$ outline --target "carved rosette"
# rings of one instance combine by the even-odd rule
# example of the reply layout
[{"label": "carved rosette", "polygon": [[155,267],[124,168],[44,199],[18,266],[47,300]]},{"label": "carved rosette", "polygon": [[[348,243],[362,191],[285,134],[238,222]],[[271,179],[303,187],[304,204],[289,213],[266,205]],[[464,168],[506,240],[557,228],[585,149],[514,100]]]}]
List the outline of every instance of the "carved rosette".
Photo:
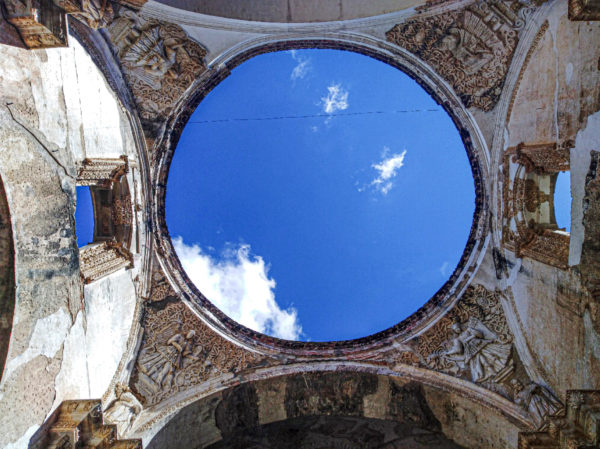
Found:
[{"label": "carved rosette", "polygon": [[205,69],[204,58],[207,51],[190,39],[187,34],[180,26],[151,19],[143,19],[130,9],[122,8],[118,16],[107,29],[115,52],[120,61],[138,107],[139,113],[146,131],[150,131],[153,138],[155,130],[169,114],[175,102],[179,100],[185,91]]},{"label": "carved rosette", "polygon": [[445,79],[452,85],[466,107],[474,107],[487,111],[491,110],[499,99],[512,56],[518,42],[518,32],[524,25],[524,19],[528,10],[520,2],[484,1],[469,6],[462,10],[449,12],[432,17],[414,19],[395,26],[386,33],[387,40],[406,49],[428,63]]},{"label": "carved rosette", "polygon": [[265,360],[264,356],[250,352],[223,338],[210,329],[199,320],[188,307],[181,302],[167,302],[160,305],[148,306],[143,323],[144,335],[130,383],[132,390],[141,398],[144,406],[153,405],[175,394],[216,377],[227,374],[236,375],[252,367],[258,366]]}]

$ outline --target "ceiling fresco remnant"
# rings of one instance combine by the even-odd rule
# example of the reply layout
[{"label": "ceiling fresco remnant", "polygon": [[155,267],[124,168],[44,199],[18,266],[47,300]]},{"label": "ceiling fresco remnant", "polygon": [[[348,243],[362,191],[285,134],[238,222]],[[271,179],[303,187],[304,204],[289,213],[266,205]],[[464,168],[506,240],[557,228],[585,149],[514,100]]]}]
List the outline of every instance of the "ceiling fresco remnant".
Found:
[{"label": "ceiling fresco remnant", "polygon": [[492,110],[499,99],[512,56],[518,42],[520,30],[524,28],[526,20],[533,10],[520,1],[480,1],[460,11],[454,11],[427,18],[410,20],[394,27],[385,34],[389,41],[406,49],[430,64],[446,80],[452,85],[466,107],[474,107],[487,111]]},{"label": "ceiling fresco remnant", "polygon": [[[50,2],[2,0],[0,62],[0,146],[0,189],[0,358],[6,352],[7,369],[0,380],[0,447],[138,447],[241,448],[331,447],[398,448],[600,448],[600,234],[599,119],[600,3],[595,0],[435,0],[380,16],[305,23],[265,23],[204,16],[146,0],[55,0]],[[408,319],[380,334],[346,342],[288,342],[259,334],[226,319],[191,288],[169,248],[170,240],[164,221],[164,196],[170,156],[194,105],[239,62],[266,51],[305,47],[336,48],[362,52],[406,70],[447,110],[459,129],[472,165],[477,194],[477,212],[461,265],[434,299]],[[77,182],[108,186],[129,160],[134,168],[126,195],[118,198],[102,223],[113,222],[143,234],[142,250],[132,250],[112,236],[74,257],[73,190]],[[554,175],[571,171],[572,233],[558,230],[552,220]],[[110,114],[103,107],[109,103],[120,121],[89,137]],[[28,136],[14,124],[13,109],[27,113]],[[128,301],[133,304],[130,313],[109,314]],[[99,111],[95,116],[85,107],[87,95]],[[15,302],[15,318],[9,317],[6,298]],[[110,91],[99,101],[93,92]],[[23,42],[14,46],[17,30]]]}]

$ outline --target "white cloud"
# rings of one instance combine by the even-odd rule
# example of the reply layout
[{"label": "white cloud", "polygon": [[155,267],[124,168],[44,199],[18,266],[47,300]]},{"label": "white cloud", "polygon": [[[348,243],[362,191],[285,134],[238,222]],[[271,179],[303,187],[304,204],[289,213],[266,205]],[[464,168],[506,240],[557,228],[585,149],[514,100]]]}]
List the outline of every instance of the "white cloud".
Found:
[{"label": "white cloud", "polygon": [[379,176],[372,181],[371,184],[373,186],[384,195],[387,195],[393,186],[392,178],[396,176],[397,172],[404,164],[404,159],[407,151],[405,150],[399,154],[394,154],[386,158],[389,148],[384,147],[383,159],[380,163],[371,165],[372,167],[379,172]]},{"label": "white cloud", "polygon": [[297,54],[296,50],[291,50],[291,56],[297,63],[291,73],[290,77],[292,81],[296,81],[298,79],[303,79],[310,71],[312,67],[310,58]]},{"label": "white cloud", "polygon": [[261,257],[250,255],[250,245],[243,244],[225,251],[221,260],[216,260],[204,253],[198,245],[186,245],[181,237],[177,237],[172,240],[175,250],[187,274],[201,292],[227,315],[238,322],[256,331],[269,334],[279,338],[297,340],[302,333],[302,328],[298,320],[297,311],[293,308],[282,310],[276,302],[274,292],[276,281],[268,276],[269,268]]},{"label": "white cloud", "polygon": [[443,277],[447,277],[448,273],[449,263],[448,261],[444,261],[439,270],[442,276]]},{"label": "white cloud", "polygon": [[321,100],[323,107],[323,111],[328,114],[332,114],[340,110],[344,110],[348,108],[348,91],[342,88],[340,84],[333,84],[327,88],[328,90],[328,94],[326,97],[322,97]]}]

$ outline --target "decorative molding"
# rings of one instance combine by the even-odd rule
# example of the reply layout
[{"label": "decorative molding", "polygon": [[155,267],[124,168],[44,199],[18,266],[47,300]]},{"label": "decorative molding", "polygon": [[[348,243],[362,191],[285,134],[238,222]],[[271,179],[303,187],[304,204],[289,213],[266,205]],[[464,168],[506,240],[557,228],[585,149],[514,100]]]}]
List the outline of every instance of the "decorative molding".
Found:
[{"label": "decorative molding", "polygon": [[568,390],[566,396],[567,408],[550,417],[548,425],[544,430],[535,432],[523,432],[519,434],[518,449],[591,449],[600,447],[600,390]]},{"label": "decorative molding", "polygon": [[462,10],[449,12],[431,17],[413,19],[395,26],[386,33],[387,40],[406,49],[428,63],[446,80],[452,85],[466,107],[474,107],[487,111],[493,109],[499,99],[507,72],[518,41],[519,32],[525,25],[526,17],[533,11],[517,1],[485,1],[471,5]]},{"label": "decorative molding", "polygon": [[133,267],[133,258],[131,254],[127,249],[123,248],[122,244],[111,241],[107,241],[102,243],[88,245],[80,250],[80,263],[82,278],[86,284],[93,282],[117,271],[124,267],[129,268]]},{"label": "decorative molding", "polygon": [[98,158],[96,159],[86,158],[83,162],[79,170],[77,178],[77,184],[83,186],[96,186],[111,187],[112,183],[118,180],[129,171],[127,155],[119,158]]},{"label": "decorative molding", "polygon": [[69,449],[84,448],[121,449],[142,449],[142,440],[118,440],[116,426],[104,424],[100,400],[91,400],[71,400],[63,401],[30,440],[28,448],[33,449]]},{"label": "decorative molding", "polygon": [[30,49],[37,49],[61,47],[66,47],[68,43],[67,21],[65,11],[50,0],[25,0],[25,2],[18,0],[3,0],[6,11],[6,18],[18,31],[26,46]]},{"label": "decorative molding", "polygon": [[193,82],[206,68],[203,60],[207,51],[190,39],[185,31],[180,26],[170,23],[163,23],[153,19],[145,19],[132,10],[122,7],[118,15],[107,29],[112,44],[116,55],[120,61],[138,107],[139,115],[146,130],[153,137],[171,111],[173,106]]},{"label": "decorative molding", "polygon": [[[531,144],[520,144],[505,151],[502,173],[503,177],[502,212],[503,210],[502,243],[505,248],[514,252],[517,257],[527,257],[564,270],[569,268],[568,264],[570,237],[568,233],[559,230],[554,220],[553,192],[556,180],[555,175],[559,172],[569,170],[570,147],[573,142],[567,141],[560,146],[555,143]],[[549,216],[544,222],[537,218],[540,206],[548,202]],[[539,186],[540,180],[548,177],[550,192],[543,192]]]},{"label": "decorative molding", "polygon": [[251,367],[256,367],[266,362],[266,357],[246,350],[218,335],[199,320],[188,307],[181,302],[166,301],[153,307],[148,304],[143,323],[144,333],[135,364],[135,368],[130,383],[131,388],[141,399],[144,406],[151,406],[177,393],[202,383],[213,377],[217,377],[226,374],[236,375]]}]

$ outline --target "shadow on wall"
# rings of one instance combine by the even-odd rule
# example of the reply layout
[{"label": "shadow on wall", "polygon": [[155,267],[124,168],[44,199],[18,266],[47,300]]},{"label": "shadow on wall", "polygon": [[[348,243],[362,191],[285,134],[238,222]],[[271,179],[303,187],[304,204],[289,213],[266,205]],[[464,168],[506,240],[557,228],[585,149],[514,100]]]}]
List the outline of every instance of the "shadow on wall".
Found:
[{"label": "shadow on wall", "polygon": [[3,373],[11,334],[15,301],[14,249],[13,244],[10,215],[4,187],[0,178],[0,373]]},{"label": "shadow on wall", "polygon": [[0,5],[0,9],[2,9],[2,13],[0,15],[0,44],[2,44],[20,48],[27,48],[21,38],[16,28],[7,22],[4,17],[5,12],[3,6],[4,5]]}]

